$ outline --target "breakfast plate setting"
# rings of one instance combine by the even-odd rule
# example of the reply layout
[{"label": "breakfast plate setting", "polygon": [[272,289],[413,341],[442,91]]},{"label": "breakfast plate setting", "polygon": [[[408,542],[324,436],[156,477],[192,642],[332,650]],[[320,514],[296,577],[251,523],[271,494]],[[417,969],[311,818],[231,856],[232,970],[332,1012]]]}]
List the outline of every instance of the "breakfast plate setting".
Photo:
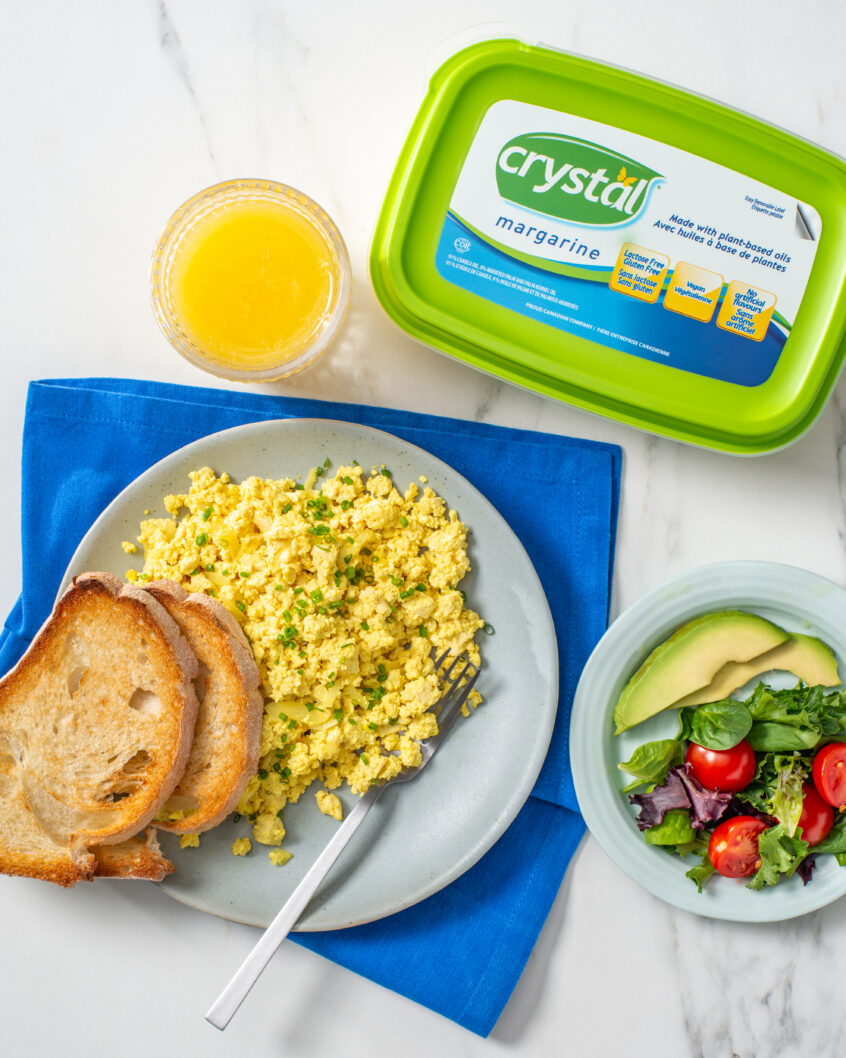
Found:
[{"label": "breakfast plate setting", "polygon": [[[460,583],[475,611],[496,617],[495,635],[482,637],[485,691],[503,703],[500,709],[479,709],[452,733],[448,742],[421,782],[388,792],[296,928],[303,930],[338,929],[392,914],[438,891],[478,860],[511,823],[532,788],[546,754],[558,704],[557,651],[551,616],[540,582],[520,542],[491,504],[468,482],[435,457],[381,430],[330,420],[289,419],[242,426],[203,438],[158,462],[119,494],[86,534],[72,558],[61,591],[81,569],[103,569],[121,576],[133,564],[120,545],[136,538],[145,510],[162,511],[162,497],[187,490],[189,473],[203,466],[214,466],[239,482],[249,477],[305,479],[309,470],[330,461],[326,476],[355,459],[364,467],[387,465],[400,488],[423,477],[473,529],[473,571]],[[202,836],[200,847],[171,853],[178,869],[163,882],[164,891],[196,908],[254,925],[266,926],[328,840],[335,824],[320,812],[311,792],[285,811],[286,847],[293,857],[282,869],[272,869],[265,856],[233,857],[230,846],[250,830],[246,819],[217,827]],[[515,600],[509,581],[498,575],[503,563],[522,590]],[[354,793],[340,791],[345,815],[356,801]],[[163,849],[170,854],[176,842],[162,838]]]},{"label": "breakfast plate setting", "polygon": [[[429,488],[466,524],[469,573],[460,581],[468,612],[479,613],[480,705],[459,717],[430,766],[414,782],[386,790],[303,914],[291,939],[442,1011],[474,1031],[486,1035],[511,993],[583,831],[572,786],[566,739],[570,703],[579,672],[606,622],[621,458],[615,447],[410,413],[245,394],[234,400],[215,391],[112,379],[47,381],[31,386],[24,446],[24,475],[55,496],[52,510],[36,500],[24,508],[25,535],[55,541],[56,546],[25,557],[23,597],[0,645],[0,662],[10,667],[54,604],[45,584],[60,592],[82,571],[98,568],[144,593],[146,563],[156,561],[151,535],[166,523],[188,540],[192,556],[221,529],[206,500],[190,515],[189,474],[210,466],[204,487],[221,489],[220,474],[250,495],[249,477],[278,481],[290,491],[291,516],[302,485],[303,513],[358,474],[389,498],[389,482],[401,493],[414,483],[420,494],[394,513],[412,524]],[[172,819],[157,831],[161,859],[174,865],[159,886],[178,901],[220,917],[262,926],[271,921],[334,834],[339,823],[319,809],[313,787],[281,813],[286,832],[280,846],[256,840],[267,820],[235,812],[194,839],[176,801]],[[553,473],[561,486],[546,504],[568,547],[552,549],[543,523],[522,514],[525,491],[543,489]],[[211,587],[210,601],[229,603],[248,633],[263,641],[261,627],[250,622],[255,598]],[[70,437],[79,475],[89,484],[83,497],[62,475]],[[185,566],[187,587],[193,578],[231,569],[195,558]],[[345,785],[331,789],[345,819],[358,799]],[[246,584],[265,583],[260,568],[236,562]],[[348,517],[359,517],[355,504],[336,495],[336,506]],[[447,983],[438,968],[446,959],[460,967]],[[66,523],[68,532],[47,535],[43,521]],[[322,604],[309,592],[309,615],[317,621]],[[100,459],[105,422],[112,459]],[[423,596],[414,579],[394,590]],[[493,949],[481,940],[495,931],[502,939]],[[449,544],[444,577],[458,554]]]}]

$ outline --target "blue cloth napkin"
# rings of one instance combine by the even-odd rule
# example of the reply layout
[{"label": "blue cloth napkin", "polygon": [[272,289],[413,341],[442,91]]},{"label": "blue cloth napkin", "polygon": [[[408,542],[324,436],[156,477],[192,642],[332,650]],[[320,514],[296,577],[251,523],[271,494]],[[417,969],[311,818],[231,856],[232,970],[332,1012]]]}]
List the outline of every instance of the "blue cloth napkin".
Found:
[{"label": "blue cloth napkin", "polygon": [[61,578],[81,537],[116,494],[149,466],[183,445],[221,429],[261,420],[302,417],[341,419],[383,429],[433,453],[466,477],[497,507],[521,539],[543,583],[555,621],[560,659],[560,702],[551,747],[533,793],[508,831],[473,868],[445,889],[408,910],[377,922],[341,931],[292,935],[290,939],[438,1012],[482,1036],[489,1034],[516,984],[551,907],[569,861],[583,833],[568,760],[569,716],[578,675],[607,622],[621,471],[621,452],[617,446],[383,408],[107,378],[38,381],[29,386],[24,429],[22,465],[22,593],[0,636],[0,672],[13,666],[49,613]]}]

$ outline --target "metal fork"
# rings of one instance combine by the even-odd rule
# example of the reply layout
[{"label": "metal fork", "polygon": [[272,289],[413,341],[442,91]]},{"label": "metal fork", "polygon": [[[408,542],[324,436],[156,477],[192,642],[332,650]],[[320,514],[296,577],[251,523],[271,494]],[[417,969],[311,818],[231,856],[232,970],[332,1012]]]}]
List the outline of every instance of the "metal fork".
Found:
[{"label": "metal fork", "polygon": [[[479,669],[462,655],[458,655],[442,675],[444,690],[437,713],[439,733],[420,744],[422,762],[417,768],[406,768],[385,783],[373,786],[362,795],[338,830],[254,947],[206,1015],[206,1020],[219,1029],[224,1030],[281,943],[294,926],[320,884],[377,800],[390,785],[415,779],[432,758],[456,720],[479,676]],[[435,663],[436,673],[449,655],[448,650]]]}]

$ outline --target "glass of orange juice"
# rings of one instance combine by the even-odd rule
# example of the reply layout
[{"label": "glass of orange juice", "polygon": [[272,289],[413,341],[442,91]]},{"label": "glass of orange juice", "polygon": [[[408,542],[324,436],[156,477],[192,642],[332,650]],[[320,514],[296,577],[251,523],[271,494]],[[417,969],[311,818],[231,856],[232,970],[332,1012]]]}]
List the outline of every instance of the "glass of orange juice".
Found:
[{"label": "glass of orange juice", "polygon": [[154,252],[151,275],[153,308],[160,327],[173,346],[192,363],[220,377],[244,381],[269,381],[289,376],[305,368],[322,354],[336,334],[346,312],[350,290],[350,263],[342,237],[328,214],[306,195],[284,184],[263,180],[241,179],[215,185],[190,198],[171,217]]}]

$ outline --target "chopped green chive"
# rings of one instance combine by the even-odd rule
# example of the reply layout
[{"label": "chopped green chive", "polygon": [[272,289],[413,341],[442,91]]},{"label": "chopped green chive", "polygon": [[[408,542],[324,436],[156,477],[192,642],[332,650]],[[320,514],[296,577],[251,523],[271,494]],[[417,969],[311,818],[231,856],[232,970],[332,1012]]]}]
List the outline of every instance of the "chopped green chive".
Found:
[{"label": "chopped green chive", "polygon": [[245,579],[249,577],[249,575],[250,575],[248,571],[240,571],[239,574],[240,577]]},{"label": "chopped green chive", "polygon": [[424,592],[428,589],[424,583],[419,583],[415,586],[415,590],[419,592]]},{"label": "chopped green chive", "polygon": [[421,637],[428,637],[428,630],[425,626],[421,625],[418,630]]},{"label": "chopped green chive", "polygon": [[400,525],[404,528],[408,527],[409,523],[407,518],[405,516],[401,516],[399,520],[400,521]]},{"label": "chopped green chive", "polygon": [[350,717],[348,719],[348,723],[353,726],[356,726],[356,722],[354,718]]},{"label": "chopped green chive", "polygon": [[340,722],[343,717],[343,709],[339,708],[334,711],[333,715],[335,720]]},{"label": "chopped green chive", "polygon": [[389,724],[393,726],[397,724],[397,722],[398,718],[394,717],[390,718],[389,719]]},{"label": "chopped green chive", "polygon": [[369,724],[368,722],[368,727],[371,731],[375,731],[378,729],[376,724],[372,722],[370,722]]},{"label": "chopped green chive", "polygon": [[495,634],[495,630],[491,624],[485,623],[483,630],[486,636],[491,636]]},{"label": "chopped green chive", "polygon": [[397,586],[402,585],[403,581],[401,578],[392,575],[390,578],[392,585]]},{"label": "chopped green chive", "polygon": [[209,538],[207,533],[201,533],[196,536],[195,540],[195,544],[199,547],[203,546],[207,543]]},{"label": "chopped green chive", "polygon": [[291,502],[286,502],[282,508],[282,514],[286,514],[292,509],[293,505]]},{"label": "chopped green chive", "polygon": [[367,631],[365,630],[369,630],[369,625],[367,621],[362,621],[360,624],[361,629]]},{"label": "chopped green chive", "polygon": [[310,712],[314,710],[315,706],[313,702],[308,702],[310,703],[305,703],[305,708]]},{"label": "chopped green chive", "polygon": [[245,612],[245,606],[244,602],[240,601],[236,601],[236,605],[241,612]]},{"label": "chopped green chive", "polygon": [[369,760],[366,755],[362,753],[361,755],[361,759],[365,766],[369,765]]},{"label": "chopped green chive", "polygon": [[206,572],[214,572],[215,568],[214,564],[210,563],[208,564],[207,564],[205,568]]},{"label": "chopped green chive", "polygon": [[324,597],[320,590],[315,590],[310,593],[310,597],[314,603],[318,603],[322,601]]},{"label": "chopped green chive", "polygon": [[208,521],[211,516],[213,512],[213,507],[209,505],[204,511],[202,515],[203,521]]}]

